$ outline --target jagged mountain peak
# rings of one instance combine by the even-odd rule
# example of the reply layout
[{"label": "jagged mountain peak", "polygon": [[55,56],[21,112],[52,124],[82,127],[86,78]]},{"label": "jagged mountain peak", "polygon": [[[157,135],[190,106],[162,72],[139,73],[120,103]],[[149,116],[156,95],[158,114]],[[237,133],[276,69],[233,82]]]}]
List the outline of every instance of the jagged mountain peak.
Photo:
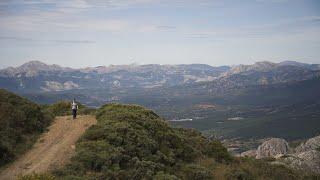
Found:
[{"label": "jagged mountain peak", "polygon": [[234,66],[226,73],[223,76],[234,74],[241,73],[241,72],[254,71],[268,71],[275,67],[276,67],[276,63],[271,62],[267,61],[260,61],[250,65],[244,65],[242,64]]},{"label": "jagged mountain peak", "polygon": [[0,70],[0,74],[8,76],[15,76],[25,72],[26,76],[33,76],[37,74],[41,71],[48,71],[46,72],[52,71],[56,71],[69,70],[72,68],[65,68],[55,64],[51,65],[49,65],[40,61],[36,60],[35,60],[24,63],[20,66],[16,67],[10,67]]},{"label": "jagged mountain peak", "polygon": [[33,60],[35,61],[30,61],[18,67],[18,69],[27,70],[49,70],[47,71],[54,70],[60,70],[64,69],[60,66],[55,64],[51,65],[49,65],[40,61],[39,61]]}]

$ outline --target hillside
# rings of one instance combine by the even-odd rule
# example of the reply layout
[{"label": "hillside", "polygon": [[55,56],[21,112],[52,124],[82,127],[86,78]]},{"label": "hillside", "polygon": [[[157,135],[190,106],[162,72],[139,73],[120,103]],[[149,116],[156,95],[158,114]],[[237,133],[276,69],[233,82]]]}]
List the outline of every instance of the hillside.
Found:
[{"label": "hillside", "polygon": [[40,134],[40,133],[44,132],[46,128],[52,120],[51,114],[44,112],[39,105],[33,103],[26,99],[21,97],[0,88],[0,167],[12,161],[21,154],[30,148]]},{"label": "hillside", "polygon": [[[58,117],[49,128],[48,132],[44,133],[31,150],[21,156],[0,173],[0,179],[10,179],[18,175],[22,175],[20,179],[136,179],[263,179],[304,179],[319,178],[313,174],[297,171],[283,165],[270,164],[267,159],[258,160],[232,157],[218,140],[205,138],[197,130],[178,128],[172,128],[167,122],[152,111],[136,105],[107,104],[101,107],[96,114],[96,118],[89,116],[80,116],[78,120],[72,121],[70,116]],[[64,107],[56,103],[57,107]]]},{"label": "hillside", "polygon": [[57,117],[52,124],[48,129],[48,132],[42,134],[31,150],[24,154],[8,167],[0,173],[0,179],[4,180],[7,179],[12,179],[20,175],[25,175],[33,173],[44,173],[61,167],[65,164],[68,163],[74,152],[75,143],[84,132],[87,128],[96,123],[95,117],[91,116],[86,115],[82,116],[79,116],[76,121],[71,120],[71,116]]},{"label": "hillside", "polygon": [[[47,105],[39,105],[32,102],[27,99],[14,94],[5,90],[0,89],[0,167],[14,160],[22,154],[32,146],[36,141],[39,137],[39,135],[47,130],[47,128],[51,123],[55,116],[70,115],[70,102],[64,101],[57,102],[53,104]],[[95,109],[91,109],[79,103],[79,109],[78,114],[86,115],[87,114],[94,114]]]},{"label": "hillside", "polygon": [[[14,82],[17,92],[31,100],[40,104],[50,104],[75,98],[89,107],[99,107],[104,104],[114,102],[130,104],[138,104],[151,109],[168,120],[174,127],[195,128],[203,133],[213,135],[222,140],[235,138],[244,140],[253,139],[258,141],[263,138],[274,137],[284,138],[290,141],[309,138],[319,134],[320,96],[319,64],[308,64],[291,61],[285,61],[280,63],[264,62],[259,62],[249,65],[240,65],[228,67],[214,67],[207,65],[196,64],[184,65],[137,65],[103,66],[75,69],[62,67],[55,65],[49,65],[39,62],[29,62],[19,67],[0,70],[0,86],[10,89],[12,84],[7,81]],[[68,103],[59,105],[65,107],[63,115],[68,114]],[[48,111],[61,111],[52,104]],[[80,86],[73,86],[70,81]],[[91,109],[85,110],[81,109],[89,113]]]},{"label": "hillside", "polygon": [[218,162],[226,161],[230,161],[231,157],[220,143],[214,141],[210,143],[196,131],[183,129],[173,129],[155,113],[140,106],[128,105],[113,105],[106,105],[100,108],[96,115],[98,124],[89,128],[77,145],[75,157],[72,160],[71,164],[57,174],[65,178],[77,178],[81,177],[85,179],[94,177],[100,179],[111,179],[115,178],[126,179],[130,178],[135,179],[139,179],[144,178],[149,179],[155,176],[170,177],[178,176],[185,179],[188,175],[206,178],[210,177],[210,172],[204,168],[193,163],[205,156],[216,158]]},{"label": "hillside", "polygon": [[203,85],[190,85],[161,88],[143,91],[133,91],[119,95],[123,103],[136,103],[155,110],[159,114],[169,120],[178,119],[193,119],[190,121],[170,122],[178,127],[195,128],[203,132],[214,131],[216,135],[226,138],[252,138],[281,137],[290,140],[310,138],[317,135],[320,131],[320,125],[318,120],[320,117],[320,78],[313,79],[288,83],[282,83],[266,85],[258,85],[226,90],[221,93],[213,94],[210,90],[210,84],[214,82],[201,83]]},{"label": "hillside", "polygon": [[161,118],[152,111],[139,106],[131,105],[109,104],[100,108],[97,113],[97,124],[89,128],[78,142],[76,148],[76,153],[67,166],[53,173],[57,178],[66,179],[215,179],[296,179],[311,178],[307,174],[289,169],[283,166],[275,165],[270,165],[266,160],[258,160],[237,158],[233,158],[222,145],[219,141],[206,139],[199,132],[190,129],[172,128]]},{"label": "hillside", "polygon": [[[180,65],[137,65],[103,66],[75,69],[62,67],[55,65],[49,65],[39,62],[29,62],[19,67],[0,70],[0,86],[9,89],[13,90],[35,102],[43,104],[49,104],[64,100],[69,100],[75,97],[86,106],[99,107],[106,103],[114,102],[139,104],[154,110],[159,114],[169,120],[182,119],[192,119],[192,121],[184,122],[176,122],[172,124],[182,127],[195,128],[203,132],[212,131],[224,138],[262,138],[275,136],[293,140],[315,136],[319,131],[319,125],[317,120],[319,116],[319,97],[320,88],[319,84],[320,66],[316,64],[308,64],[291,61],[286,61],[278,63],[264,61],[248,65],[243,65],[214,67],[200,64]],[[299,128],[303,122],[303,129]],[[235,121],[234,118],[242,120]]]},{"label": "hillside", "polygon": [[[255,85],[239,88],[225,90],[220,93],[211,93],[211,82],[196,84],[148,89],[129,89],[124,91],[110,92],[104,89],[88,90],[82,90],[82,93],[94,95],[97,101],[93,104],[97,106],[102,105],[106,97],[112,97],[112,94],[116,94],[117,102],[139,104],[154,110],[160,115],[169,120],[176,119],[184,119],[188,118],[194,120],[187,122],[174,122],[174,124],[180,127],[195,128],[201,131],[213,130],[219,135],[226,137],[230,137],[261,138],[273,136],[280,137],[290,140],[309,138],[315,136],[320,131],[319,127],[319,117],[320,81],[318,77],[313,79],[293,82],[264,85]],[[47,99],[51,103],[64,98],[72,97],[72,93],[78,94],[78,91],[69,91],[67,97],[65,92],[49,94],[30,94],[26,96],[32,100],[39,102],[43,102]],[[81,96],[80,96],[81,102],[94,102]],[[233,121],[227,120],[238,116],[243,120]],[[303,123],[303,130],[301,128]]]}]

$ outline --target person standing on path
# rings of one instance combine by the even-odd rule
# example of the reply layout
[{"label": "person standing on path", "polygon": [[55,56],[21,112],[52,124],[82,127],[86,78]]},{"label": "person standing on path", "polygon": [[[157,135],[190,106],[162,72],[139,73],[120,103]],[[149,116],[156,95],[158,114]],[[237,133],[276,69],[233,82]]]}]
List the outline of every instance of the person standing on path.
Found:
[{"label": "person standing on path", "polygon": [[78,106],[75,100],[75,98],[71,104],[72,110],[73,119],[76,119],[77,114]]}]

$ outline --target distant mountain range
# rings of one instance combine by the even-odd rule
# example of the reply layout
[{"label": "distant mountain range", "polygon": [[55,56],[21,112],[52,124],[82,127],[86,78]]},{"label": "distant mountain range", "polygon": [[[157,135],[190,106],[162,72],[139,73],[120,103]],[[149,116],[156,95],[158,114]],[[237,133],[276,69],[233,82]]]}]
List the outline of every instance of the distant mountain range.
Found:
[{"label": "distant mountain range", "polygon": [[144,65],[117,65],[92,67],[77,69],[70,68],[57,65],[48,65],[39,61],[31,61],[18,67],[11,67],[0,70],[0,87],[16,92],[43,92],[62,91],[76,89],[118,88],[122,89],[131,88],[149,88],[173,86],[198,83],[201,82],[213,82],[211,86],[219,86],[219,89],[260,84],[269,84],[305,80],[320,76],[320,65],[314,64],[307,64],[290,61],[285,61],[280,63],[262,62],[258,62],[252,65],[240,65],[231,67],[227,66],[214,67],[202,64],[178,65],[160,65],[156,64]]},{"label": "distant mountain range", "polygon": [[99,106],[109,102],[117,102],[142,105],[152,109],[169,120],[192,119],[192,121],[171,121],[172,125],[199,129],[204,132],[214,132],[217,136],[226,137],[261,138],[273,136],[285,138],[291,140],[316,136],[320,134],[320,64],[308,64],[291,61],[286,61],[278,63],[266,62],[258,62],[251,65],[224,66],[216,67],[201,64],[179,65],[159,65],[155,64],[145,65],[130,65],[102,66],[76,69],[52,65],[48,65],[38,61],[32,61],[15,68],[8,68],[0,70],[0,87],[17,93],[39,103],[51,103],[61,100],[69,100],[75,98],[88,106]]},{"label": "distant mountain range", "polygon": [[38,61],[32,61],[15,68],[12,67],[0,70],[0,86],[9,90],[19,92],[28,92],[59,91],[75,89],[106,88],[120,88],[139,87],[148,88],[160,86],[169,86],[195,82],[207,81],[211,81],[230,69],[228,66],[214,67],[207,65],[200,64],[182,65],[159,65],[155,64],[145,65],[120,65],[91,67],[79,69],[66,68],[56,65],[48,65]]}]

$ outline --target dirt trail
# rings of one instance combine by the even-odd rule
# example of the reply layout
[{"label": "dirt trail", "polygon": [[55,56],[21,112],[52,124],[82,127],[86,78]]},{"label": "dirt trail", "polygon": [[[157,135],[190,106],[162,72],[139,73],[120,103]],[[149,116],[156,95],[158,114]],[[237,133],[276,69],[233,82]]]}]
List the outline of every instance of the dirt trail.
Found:
[{"label": "dirt trail", "polygon": [[0,180],[8,180],[15,179],[19,175],[24,175],[29,174],[33,172],[44,172],[52,170],[65,164],[70,158],[73,154],[75,149],[75,144],[79,137],[84,133],[87,128],[96,123],[95,117],[93,116],[83,115],[85,116],[79,116],[75,121],[69,116],[57,117],[53,123],[49,128],[49,131],[43,134],[31,149],[27,153],[23,155],[17,160],[10,165],[0,173]]}]

